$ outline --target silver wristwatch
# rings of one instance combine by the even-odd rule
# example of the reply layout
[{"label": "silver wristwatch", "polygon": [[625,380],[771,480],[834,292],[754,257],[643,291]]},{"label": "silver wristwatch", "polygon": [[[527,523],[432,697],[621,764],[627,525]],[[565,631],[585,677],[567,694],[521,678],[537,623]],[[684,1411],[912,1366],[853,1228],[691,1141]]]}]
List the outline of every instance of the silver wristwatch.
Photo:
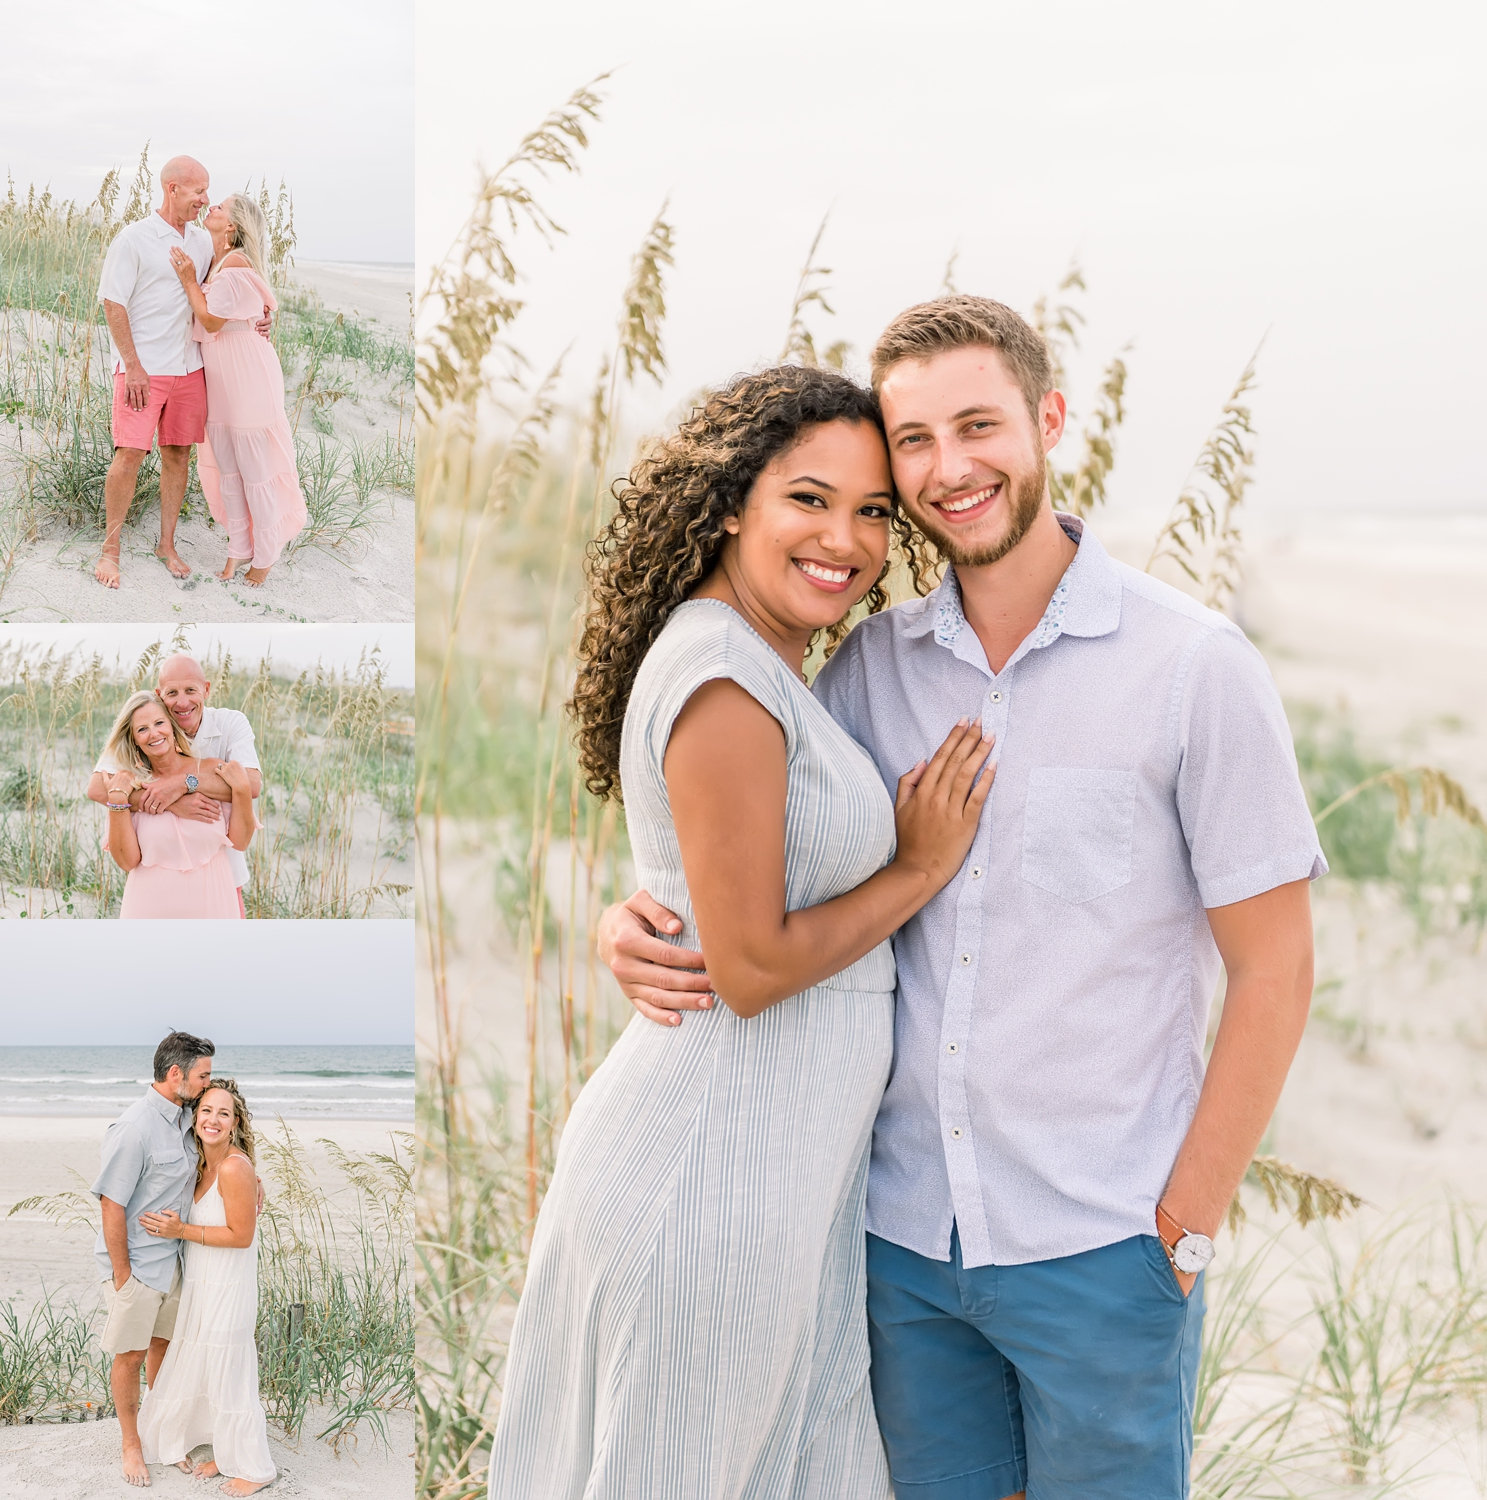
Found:
[{"label": "silver wristwatch", "polygon": [[1185,1274],[1196,1274],[1206,1269],[1215,1257],[1215,1245],[1209,1236],[1190,1231],[1179,1224],[1159,1205],[1157,1212],[1180,1232],[1180,1236],[1172,1246],[1167,1247],[1164,1238],[1162,1242],[1174,1267]]},{"label": "silver wristwatch", "polygon": [[1196,1274],[1207,1268],[1214,1258],[1215,1248],[1212,1239],[1205,1235],[1184,1231],[1183,1235],[1171,1249],[1172,1264],[1183,1273]]},{"label": "silver wristwatch", "polygon": [[198,777],[192,773],[188,773],[184,783],[187,794],[195,793],[198,789],[199,785]]}]

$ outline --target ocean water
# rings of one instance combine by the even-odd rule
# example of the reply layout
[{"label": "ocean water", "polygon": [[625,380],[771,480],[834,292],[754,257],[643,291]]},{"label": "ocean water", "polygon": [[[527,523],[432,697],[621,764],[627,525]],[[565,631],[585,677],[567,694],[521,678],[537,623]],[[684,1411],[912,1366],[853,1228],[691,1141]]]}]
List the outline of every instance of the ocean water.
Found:
[{"label": "ocean water", "polygon": [[[231,1046],[219,1046],[213,1062],[215,1072],[234,1078],[255,1118],[383,1120],[412,1123],[414,1100],[414,1055],[412,1046],[335,1045]],[[0,1046],[0,1115],[113,1116],[140,1097],[152,1079],[153,1046]]]}]

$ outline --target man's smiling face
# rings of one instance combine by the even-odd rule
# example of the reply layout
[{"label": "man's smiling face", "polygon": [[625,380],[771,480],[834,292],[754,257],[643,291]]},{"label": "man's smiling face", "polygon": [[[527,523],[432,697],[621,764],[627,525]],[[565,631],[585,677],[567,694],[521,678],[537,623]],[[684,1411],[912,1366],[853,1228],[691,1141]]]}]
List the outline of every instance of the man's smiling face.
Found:
[{"label": "man's smiling face", "polygon": [[210,687],[199,667],[192,659],[185,657],[173,657],[162,665],[157,686],[157,693],[177,723],[188,738],[194,738],[200,728],[203,710],[209,697]]},{"label": "man's smiling face", "polygon": [[1021,388],[996,349],[975,345],[949,350],[926,359],[903,359],[889,367],[881,379],[880,394],[895,485],[912,520],[951,562],[962,567],[990,565],[1012,550],[1027,532],[1043,503],[1046,486],[1045,455],[1062,433],[1065,410],[1062,394],[1054,390],[1041,397],[1035,421]]}]

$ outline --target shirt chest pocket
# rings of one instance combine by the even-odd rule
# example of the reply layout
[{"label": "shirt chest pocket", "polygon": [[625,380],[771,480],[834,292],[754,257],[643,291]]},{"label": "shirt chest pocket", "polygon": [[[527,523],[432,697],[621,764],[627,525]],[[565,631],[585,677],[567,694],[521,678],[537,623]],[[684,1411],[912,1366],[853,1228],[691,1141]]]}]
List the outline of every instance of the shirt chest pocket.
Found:
[{"label": "shirt chest pocket", "polygon": [[1131,771],[1097,768],[1043,768],[1030,772],[1024,827],[1022,877],[1031,884],[1071,903],[1084,903],[1122,887],[1131,880],[1136,774]]},{"label": "shirt chest pocket", "polygon": [[171,1191],[183,1184],[194,1171],[195,1162],[188,1158],[184,1146],[158,1148],[150,1153],[149,1164],[148,1186],[153,1194]]}]

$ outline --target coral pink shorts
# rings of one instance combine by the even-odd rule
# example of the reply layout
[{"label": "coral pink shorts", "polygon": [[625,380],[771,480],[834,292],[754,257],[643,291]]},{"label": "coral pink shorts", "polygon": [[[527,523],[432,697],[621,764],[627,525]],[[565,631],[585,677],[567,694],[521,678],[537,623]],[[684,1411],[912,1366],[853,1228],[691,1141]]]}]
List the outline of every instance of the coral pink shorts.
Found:
[{"label": "coral pink shorts", "polygon": [[204,370],[199,369],[189,374],[177,376],[150,376],[149,400],[143,410],[132,410],[126,399],[126,378],[123,372],[115,371],[112,413],[112,434],[114,446],[149,451],[158,427],[158,438],[161,446],[187,446],[201,442],[205,436],[206,390]]}]

